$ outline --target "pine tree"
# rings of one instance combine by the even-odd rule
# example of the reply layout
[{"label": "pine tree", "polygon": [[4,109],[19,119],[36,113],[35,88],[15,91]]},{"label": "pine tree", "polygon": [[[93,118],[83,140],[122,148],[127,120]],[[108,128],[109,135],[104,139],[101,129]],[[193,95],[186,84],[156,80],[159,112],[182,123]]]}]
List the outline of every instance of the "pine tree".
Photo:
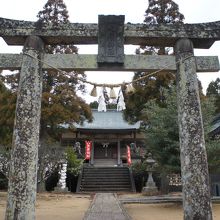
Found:
[{"label": "pine tree", "polygon": [[[126,104],[125,116],[128,121],[134,121],[141,120],[141,113],[144,105],[147,101],[152,99],[156,99],[159,104],[163,105],[164,99],[163,92],[164,88],[169,88],[170,83],[175,80],[175,75],[166,71],[162,71],[153,76],[148,77],[143,80],[134,83],[133,85],[136,91],[135,93],[128,96],[125,96]],[[179,23],[183,23],[184,17],[180,12],[177,4],[171,0],[149,0],[149,6],[145,12],[145,16],[144,23],[147,25],[158,24],[163,24],[170,23],[168,24]],[[172,48],[158,47],[154,47],[145,45],[141,45],[136,51],[137,54],[142,54],[149,55],[156,54],[161,55],[168,54],[172,52]],[[136,72],[133,79],[139,78],[148,73],[145,72]]]},{"label": "pine tree", "polygon": [[208,97],[213,96],[215,98],[216,114],[220,114],[220,78],[218,78],[214,81],[210,82],[210,84],[208,86],[206,93]]}]

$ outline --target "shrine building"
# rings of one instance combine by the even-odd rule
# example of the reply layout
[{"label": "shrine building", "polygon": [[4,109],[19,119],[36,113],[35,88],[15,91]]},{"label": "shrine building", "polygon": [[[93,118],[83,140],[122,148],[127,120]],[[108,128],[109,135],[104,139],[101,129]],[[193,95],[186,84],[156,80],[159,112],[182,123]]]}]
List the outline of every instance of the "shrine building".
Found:
[{"label": "shrine building", "polygon": [[93,121],[75,125],[75,130],[62,135],[62,140],[61,142],[63,146],[73,146],[79,158],[84,159],[84,165],[79,176],[76,192],[89,192],[100,191],[105,192],[129,191],[134,192],[136,191],[132,173],[130,166],[132,163],[143,158],[145,151],[145,146],[144,135],[140,131],[141,122],[130,124],[124,120],[122,111],[112,110],[102,111],[92,110],[93,117]]},{"label": "shrine building", "polygon": [[95,166],[120,166],[127,165],[127,147],[130,147],[132,158],[132,160],[139,160],[144,152],[144,145],[145,145],[143,132],[142,134],[140,131],[141,122],[137,122],[134,124],[130,124],[124,120],[123,116],[123,112],[114,110],[107,110],[106,112],[94,110],[92,111],[93,117],[93,122],[85,122],[82,124],[76,124],[73,132],[64,133],[62,136],[62,146],[72,146],[76,148],[76,151],[81,158],[85,158],[86,141],[91,141],[91,153],[89,161],[87,161],[90,165]]}]

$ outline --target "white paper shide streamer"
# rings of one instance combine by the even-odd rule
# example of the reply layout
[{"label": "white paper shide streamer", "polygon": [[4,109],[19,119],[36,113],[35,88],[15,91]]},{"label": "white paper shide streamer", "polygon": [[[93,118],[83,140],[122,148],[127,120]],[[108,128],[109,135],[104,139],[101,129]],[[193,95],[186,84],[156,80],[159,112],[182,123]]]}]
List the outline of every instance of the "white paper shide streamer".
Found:
[{"label": "white paper shide streamer", "polygon": [[122,90],[119,91],[117,106],[117,111],[121,111],[125,109],[126,109],[125,102],[124,103],[124,98]]}]

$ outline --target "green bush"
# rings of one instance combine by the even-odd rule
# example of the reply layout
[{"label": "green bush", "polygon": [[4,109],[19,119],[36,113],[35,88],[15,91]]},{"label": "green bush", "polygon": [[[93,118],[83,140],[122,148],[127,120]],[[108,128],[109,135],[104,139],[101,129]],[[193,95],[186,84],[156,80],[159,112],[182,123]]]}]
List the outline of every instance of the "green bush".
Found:
[{"label": "green bush", "polygon": [[76,154],[74,150],[70,147],[68,147],[66,151],[67,159],[67,171],[70,173],[75,176],[78,176],[81,170],[83,164],[83,160],[82,159],[78,159]]},{"label": "green bush", "polygon": [[144,162],[140,161],[141,162],[136,162],[132,164],[132,171],[135,184],[136,190],[137,192],[141,192],[145,182],[146,182],[148,174],[147,173],[146,168],[146,164]]}]

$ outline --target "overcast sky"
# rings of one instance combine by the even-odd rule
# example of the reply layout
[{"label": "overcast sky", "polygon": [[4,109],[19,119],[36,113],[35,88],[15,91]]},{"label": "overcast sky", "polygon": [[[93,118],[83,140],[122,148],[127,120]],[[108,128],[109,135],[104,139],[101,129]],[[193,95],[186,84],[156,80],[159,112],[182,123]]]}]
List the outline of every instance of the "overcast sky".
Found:
[{"label": "overcast sky", "polygon": [[[125,22],[138,23],[142,23],[144,19],[144,13],[148,6],[148,0],[70,0],[64,0],[67,6],[69,13],[69,18],[70,22],[97,23],[99,14],[103,14],[107,15],[111,14],[118,15],[125,15]],[[185,17],[185,23],[197,23],[219,21],[220,17],[219,8],[220,10],[220,0],[177,0],[175,1],[179,6],[179,10]],[[21,20],[37,21],[36,15],[43,7],[47,1],[45,0],[5,0],[7,1],[2,1],[0,9],[0,17]],[[101,83],[120,83],[124,81],[130,81],[133,74],[124,72],[120,73],[112,72],[88,72],[87,74],[90,81]],[[211,48],[207,50],[195,50],[195,55],[218,55],[220,58],[220,42],[215,42]],[[199,73],[199,78],[202,82],[203,87],[206,88],[209,82],[220,76],[220,72],[216,73]],[[17,53],[21,52],[21,47],[7,46],[4,41],[0,38],[0,43],[1,53]],[[79,48],[79,53],[97,53],[96,46],[91,47],[81,46]],[[130,47],[125,50],[126,53],[134,53],[135,47]]]}]

